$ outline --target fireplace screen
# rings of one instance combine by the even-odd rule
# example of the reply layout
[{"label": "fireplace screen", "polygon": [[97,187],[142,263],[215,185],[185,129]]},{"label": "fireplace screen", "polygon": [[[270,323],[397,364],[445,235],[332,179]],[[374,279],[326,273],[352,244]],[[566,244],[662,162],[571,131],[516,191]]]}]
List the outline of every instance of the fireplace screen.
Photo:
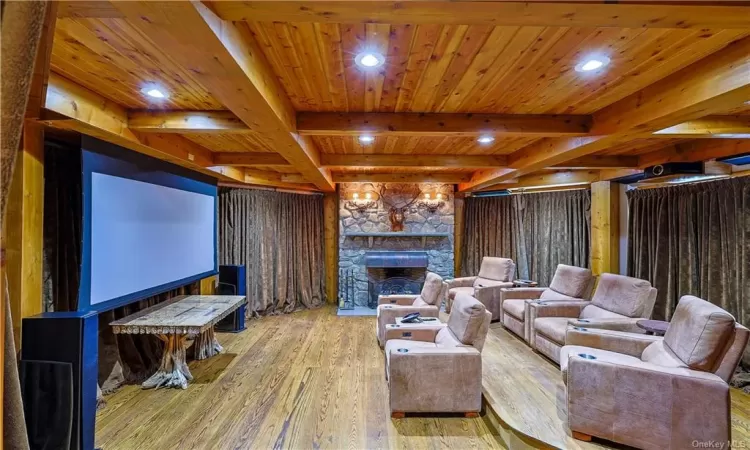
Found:
[{"label": "fireplace screen", "polygon": [[378,295],[404,294],[419,294],[425,279],[425,268],[368,268],[368,289],[369,297],[368,306],[371,308],[376,308],[378,304]]}]

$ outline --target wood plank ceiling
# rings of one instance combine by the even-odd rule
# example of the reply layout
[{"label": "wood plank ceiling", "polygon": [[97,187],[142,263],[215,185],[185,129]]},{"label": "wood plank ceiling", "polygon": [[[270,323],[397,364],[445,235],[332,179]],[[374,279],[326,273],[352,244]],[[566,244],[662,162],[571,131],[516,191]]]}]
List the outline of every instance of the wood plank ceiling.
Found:
[{"label": "wood plank ceiling", "polygon": [[[357,2],[212,2],[205,5],[175,2],[153,7],[102,2],[66,2],[61,5],[51,57],[51,70],[88,93],[92,104],[111,102],[131,119],[123,119],[139,141],[130,147],[138,151],[145,138],[156,132],[150,142],[181,142],[223,167],[217,176],[223,180],[248,181],[284,187],[299,186],[329,190],[327,166],[335,171],[333,181],[347,180],[345,173],[403,180],[406,173],[434,180],[436,174],[455,174],[463,189],[472,190],[547,168],[601,169],[642,166],[641,162],[666,160],[694,137],[717,137],[720,127],[741,136],[750,126],[744,119],[706,121],[653,136],[630,134],[578,153],[602,158],[570,158],[516,173],[531,155],[563,139],[587,138],[590,128],[599,134],[600,112],[639,97],[660,80],[685,73],[737,42],[750,41],[750,19],[743,21],[731,13],[750,15],[750,7],[664,6],[591,5],[584,11],[577,2],[531,2],[522,8],[546,7],[554,13],[529,15],[527,9],[492,23],[478,12],[483,9],[515,8],[513,1],[465,2],[462,11],[452,13],[454,4],[423,2],[399,10],[392,2],[378,0],[383,12]],[[283,123],[286,119],[282,104],[300,115],[288,131],[303,150],[287,149],[290,142],[275,129],[260,127],[241,111],[216,86],[232,87],[229,75],[202,72],[186,53],[203,45],[197,37],[192,49],[177,40],[178,31],[162,30],[145,22],[150,15],[166,20],[206,20],[206,42],[217,37],[243,72]],[[736,90],[724,109],[706,109],[709,114],[750,115],[749,94]],[[355,56],[364,51],[383,54],[386,63],[373,71],[355,65]],[[592,56],[607,56],[611,61],[604,69],[585,74],[573,70],[578,63]],[[155,102],[142,92],[152,86],[169,93],[167,98]],[[479,144],[476,137],[488,129],[496,138],[491,144]],[[724,155],[730,150],[713,147],[700,155]],[[47,120],[48,125],[71,129],[72,122]],[[236,49],[245,48],[253,61],[244,63]],[[398,155],[413,155],[420,165],[402,161]],[[362,144],[357,137],[367,131],[374,141]],[[85,122],[78,130],[93,126],[89,118],[65,117]],[[432,163],[421,156],[449,156]],[[750,68],[750,56],[734,62]],[[687,15],[692,19],[673,24],[669,21]],[[691,112],[684,119],[701,119],[702,115]],[[347,155],[347,160],[331,160],[334,155]],[[744,150],[745,145],[733,146],[732,152]],[[262,156],[279,153],[278,160]],[[320,113],[341,113],[337,118]],[[553,14],[571,11],[562,18]]]}]

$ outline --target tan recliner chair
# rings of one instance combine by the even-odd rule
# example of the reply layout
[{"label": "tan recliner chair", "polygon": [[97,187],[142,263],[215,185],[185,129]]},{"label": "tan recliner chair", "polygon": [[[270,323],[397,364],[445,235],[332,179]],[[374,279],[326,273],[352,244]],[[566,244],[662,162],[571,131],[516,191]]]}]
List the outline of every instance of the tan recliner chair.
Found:
[{"label": "tan recliner chair", "polygon": [[644,449],[694,449],[696,443],[725,443],[731,440],[730,398],[728,382],[740,361],[750,333],[727,312],[717,306],[693,296],[684,296],[680,300],[665,336],[659,337],[605,330],[569,328],[566,345],[561,352],[561,372],[567,387],[568,424],[575,438],[587,440],[593,436]]},{"label": "tan recliner chair", "polygon": [[591,270],[559,263],[549,287],[536,287],[504,288],[500,290],[501,313],[501,320],[504,327],[521,337],[528,343],[530,339],[529,334],[529,327],[525,326],[527,313],[526,300],[539,300],[554,301],[558,300],[579,301],[585,301],[589,299],[595,283],[595,278],[592,274]]},{"label": "tan recliner chair", "polygon": [[640,329],[634,324],[639,320],[650,317],[652,312],[657,293],[656,289],[647,281],[620,275],[605,273],[600,276],[598,285],[591,301],[536,301],[528,302],[528,317],[526,322],[530,346],[559,364],[559,351],[565,343],[566,330],[569,324],[590,328],[599,328],[635,332]]},{"label": "tan recliner chair", "polygon": [[402,317],[410,313],[419,312],[422,317],[438,317],[440,304],[445,295],[443,280],[440,276],[432,272],[428,272],[420,295],[379,295],[378,302],[376,328],[379,343],[382,348],[385,342],[384,335],[386,324],[395,324],[396,317]]},{"label": "tan recliner chair", "polygon": [[513,279],[515,272],[515,263],[511,259],[495,257],[483,257],[478,276],[456,278],[446,282],[448,293],[446,305],[446,312],[450,312],[453,300],[459,292],[472,296],[481,302],[492,314],[492,320],[499,320],[501,315],[500,300],[500,289],[513,287]]},{"label": "tan recliner chair", "polygon": [[482,382],[482,370],[481,353],[492,317],[483,304],[467,294],[457,294],[447,324],[432,326],[388,325],[386,333],[385,355],[386,359],[386,375],[389,384],[391,413],[394,418],[403,417],[405,412],[463,412],[468,417],[476,417],[481,408]]}]

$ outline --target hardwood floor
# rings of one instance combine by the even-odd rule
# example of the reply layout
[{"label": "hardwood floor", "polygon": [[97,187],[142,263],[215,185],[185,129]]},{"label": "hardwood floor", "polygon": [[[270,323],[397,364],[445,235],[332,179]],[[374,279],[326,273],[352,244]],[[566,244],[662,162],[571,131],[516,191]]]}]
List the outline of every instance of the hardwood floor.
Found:
[{"label": "hardwood floor", "polygon": [[505,448],[483,418],[443,417],[410,417],[394,421],[390,418],[382,352],[376,342],[373,317],[336,317],[334,308],[327,308],[259,319],[249,322],[247,331],[237,334],[217,334],[226,353],[203,361],[193,361],[188,365],[196,380],[185,390],[144,391],[138,386],[128,386],[106,398],[107,406],[97,414],[96,444],[105,450],[122,449],[145,449],[326,448],[458,448]]}]

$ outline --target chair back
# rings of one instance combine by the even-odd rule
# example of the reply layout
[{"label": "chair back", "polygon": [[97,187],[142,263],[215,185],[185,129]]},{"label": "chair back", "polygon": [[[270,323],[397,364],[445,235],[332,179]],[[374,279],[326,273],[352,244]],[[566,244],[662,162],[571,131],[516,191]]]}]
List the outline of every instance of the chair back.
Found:
[{"label": "chair back", "polygon": [[648,281],[616,274],[604,273],[599,277],[599,281],[592,299],[592,304],[607,311],[631,318],[650,318],[656,298],[657,292]]},{"label": "chair back", "polygon": [[574,266],[559,264],[557,268],[550,284],[549,289],[565,296],[573,298],[586,299],[590,297],[594,279],[591,270]]},{"label": "chair back", "polygon": [[515,264],[512,259],[496,257],[483,257],[479,273],[474,283],[474,287],[492,286],[501,283],[506,283],[513,280],[515,272]]},{"label": "chair back", "polygon": [[[474,347],[481,351],[488,332],[491,319],[491,314],[482,303],[470,295],[460,293],[456,295],[448,321],[447,327],[440,331],[436,340],[438,344],[456,341],[461,345],[466,345]],[[450,333],[453,340],[446,336],[439,336],[446,333]]]},{"label": "chair back", "polygon": [[681,297],[664,338],[664,346],[690,369],[726,374],[730,366],[733,373],[741,357],[748,338],[747,329],[736,323],[734,317],[726,311],[719,307],[695,296],[688,295]]},{"label": "chair back", "polygon": [[424,284],[420,294],[414,302],[414,306],[419,306],[432,305],[439,306],[443,296],[443,279],[438,275],[432,272],[427,272]]}]

